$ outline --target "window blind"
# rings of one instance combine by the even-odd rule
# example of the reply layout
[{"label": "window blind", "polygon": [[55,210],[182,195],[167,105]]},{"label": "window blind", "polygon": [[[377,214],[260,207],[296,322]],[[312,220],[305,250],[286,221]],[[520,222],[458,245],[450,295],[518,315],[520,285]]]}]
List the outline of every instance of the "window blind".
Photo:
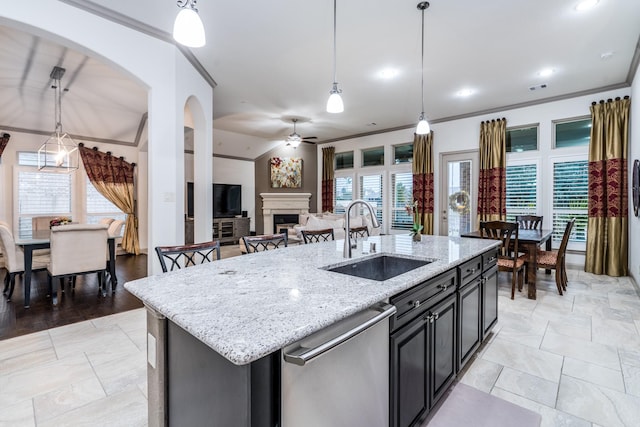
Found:
[{"label": "window blind", "polygon": [[537,214],[537,164],[519,165],[507,166],[506,171],[506,199],[507,221],[515,221],[516,215],[533,215]]},{"label": "window blind", "polygon": [[554,163],[553,184],[553,240],[557,247],[561,241],[567,222],[572,218],[577,218],[571,236],[570,241],[581,243],[583,248],[586,241],[586,234],[588,214],[588,163],[585,159],[581,161],[561,162]]},{"label": "window blind", "polygon": [[[382,223],[383,197],[383,178],[382,174],[378,174],[374,175],[360,175],[360,198],[370,203],[373,207],[375,211],[375,215],[380,223]],[[360,207],[360,212],[365,215],[368,214],[364,207]]]},{"label": "window blind", "polygon": [[352,177],[336,177],[334,180],[334,199],[333,203],[334,209],[334,213],[344,213],[348,205],[353,199],[353,181]]},{"label": "window blind", "polygon": [[391,229],[404,229],[408,230],[412,228],[413,220],[413,216],[407,212],[405,208],[407,204],[411,203],[413,199],[412,192],[413,176],[411,172],[407,172],[403,173],[396,173],[391,175],[392,195],[392,205],[391,214],[392,212],[391,225]]}]

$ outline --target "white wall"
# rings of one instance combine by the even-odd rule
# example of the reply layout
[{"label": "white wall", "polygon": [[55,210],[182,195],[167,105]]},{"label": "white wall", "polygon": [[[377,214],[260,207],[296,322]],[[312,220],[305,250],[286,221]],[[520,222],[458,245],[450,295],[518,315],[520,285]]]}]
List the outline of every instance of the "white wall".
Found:
[{"label": "white wall", "polygon": [[[631,98],[632,102],[631,109],[631,124],[628,159],[629,159],[629,184],[631,185],[632,181],[632,168],[634,160],[640,159],[640,103],[640,73],[640,66],[636,71],[631,90]],[[636,283],[640,285],[640,217],[634,217],[632,197],[629,197],[629,270],[630,274],[634,279]],[[631,194],[631,186],[628,194]]]},{"label": "white wall", "polygon": [[242,210],[246,210],[250,219],[250,230],[255,231],[255,222],[256,218],[255,209],[255,169],[253,161],[248,161],[216,157],[213,158],[213,183],[236,184],[242,185]]},{"label": "white wall", "polygon": [[[197,98],[202,110],[202,124],[198,128],[200,141],[212,141],[212,126],[213,90],[172,43],[165,42],[123,26],[56,0],[33,0],[29,2],[0,2],[0,22],[4,25],[17,28],[45,37],[102,60],[121,69],[148,88],[149,121],[148,126],[148,231],[147,247],[184,243],[184,159],[183,155],[184,137],[184,105],[191,96]],[[202,200],[195,210],[209,213],[196,218],[196,234],[210,232],[211,205]],[[210,162],[205,161],[197,171],[197,176],[211,182]],[[160,272],[159,262],[153,257],[149,257],[149,275]],[[200,144],[203,159],[211,157],[211,144]],[[145,60],[140,59],[143,51]]]},{"label": "white wall", "polygon": [[[442,154],[478,149],[479,140],[480,122],[503,117],[507,119],[507,127],[512,127],[539,123],[539,152],[509,153],[509,160],[532,158],[532,155],[543,159],[541,178],[541,200],[546,201],[539,213],[551,219],[551,198],[552,192],[551,165],[545,164],[544,159],[550,156],[566,155],[576,151],[571,149],[552,150],[552,121],[583,116],[590,116],[589,108],[592,102],[630,94],[631,88],[621,89],[537,105],[435,124],[431,126],[434,132],[434,145],[433,150],[435,187],[434,202],[434,233],[439,235],[440,189],[440,163]],[[392,146],[413,141],[414,128],[403,130],[351,139],[330,144],[336,147],[336,152],[341,152],[370,147],[384,146],[390,154]],[[568,263],[574,266],[584,267],[584,255],[569,254]],[[321,144],[318,148],[318,171],[322,170]],[[640,253],[638,242],[633,247],[637,258]],[[636,112],[636,122],[640,127],[640,114]],[[635,147],[635,156],[640,158],[640,149]],[[636,223],[634,230],[637,237],[640,226]],[[635,91],[640,93],[640,84],[636,83]],[[319,182],[317,192],[321,195],[321,182]],[[635,261],[635,271],[638,272],[638,262]],[[318,210],[322,199],[318,197]]]}]

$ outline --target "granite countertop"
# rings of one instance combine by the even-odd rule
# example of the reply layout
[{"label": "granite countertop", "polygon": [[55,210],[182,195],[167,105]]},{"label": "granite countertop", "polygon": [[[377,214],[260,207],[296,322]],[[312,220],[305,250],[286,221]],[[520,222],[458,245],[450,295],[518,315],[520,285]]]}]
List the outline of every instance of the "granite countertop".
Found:
[{"label": "granite countertop", "polygon": [[[408,234],[368,237],[368,242],[376,242],[377,254],[362,253],[362,247],[368,248],[369,244],[360,242],[350,261],[342,257],[343,241],[295,246],[230,258],[177,271],[165,273],[125,283],[125,288],[140,299],[149,307],[162,314],[233,363],[239,365],[247,364],[284,347],[344,318],[367,308],[453,267],[499,244],[490,240],[433,236],[423,236],[422,242],[413,242]],[[327,271],[322,267],[343,265],[359,258],[374,256],[382,254],[394,254],[421,259],[434,259],[432,263],[382,282]]]}]

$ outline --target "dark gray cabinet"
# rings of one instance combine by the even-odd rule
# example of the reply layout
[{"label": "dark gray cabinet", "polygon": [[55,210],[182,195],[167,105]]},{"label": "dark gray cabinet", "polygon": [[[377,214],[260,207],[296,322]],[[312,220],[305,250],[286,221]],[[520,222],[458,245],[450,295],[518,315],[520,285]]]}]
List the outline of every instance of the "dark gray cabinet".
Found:
[{"label": "dark gray cabinet", "polygon": [[458,293],[458,303],[459,307],[458,314],[458,370],[464,368],[490,330],[497,323],[498,313],[497,298],[498,294],[497,269],[497,250],[493,249],[459,266],[458,270],[460,285]]},{"label": "dark gray cabinet", "polygon": [[421,284],[391,299],[399,310],[391,320],[390,355],[390,425],[396,427],[412,426],[425,417],[446,391],[456,375],[456,347],[457,301],[455,293],[457,286],[457,275],[455,269]]}]

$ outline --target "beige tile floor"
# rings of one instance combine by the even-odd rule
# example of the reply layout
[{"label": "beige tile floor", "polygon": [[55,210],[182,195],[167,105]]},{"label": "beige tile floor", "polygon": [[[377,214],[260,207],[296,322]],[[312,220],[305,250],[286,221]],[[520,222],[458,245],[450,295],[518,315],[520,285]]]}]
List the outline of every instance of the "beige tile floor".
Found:
[{"label": "beige tile floor", "polygon": [[[553,276],[540,275],[537,301],[528,300],[521,293],[510,301],[508,277],[502,273],[499,301],[500,319],[491,336],[462,377],[461,382],[540,413],[543,419],[542,426],[640,426],[640,297],[629,279],[598,276],[569,270],[569,290],[563,297],[556,294]],[[6,340],[0,342],[0,426],[146,426],[145,312],[139,309]]]}]

